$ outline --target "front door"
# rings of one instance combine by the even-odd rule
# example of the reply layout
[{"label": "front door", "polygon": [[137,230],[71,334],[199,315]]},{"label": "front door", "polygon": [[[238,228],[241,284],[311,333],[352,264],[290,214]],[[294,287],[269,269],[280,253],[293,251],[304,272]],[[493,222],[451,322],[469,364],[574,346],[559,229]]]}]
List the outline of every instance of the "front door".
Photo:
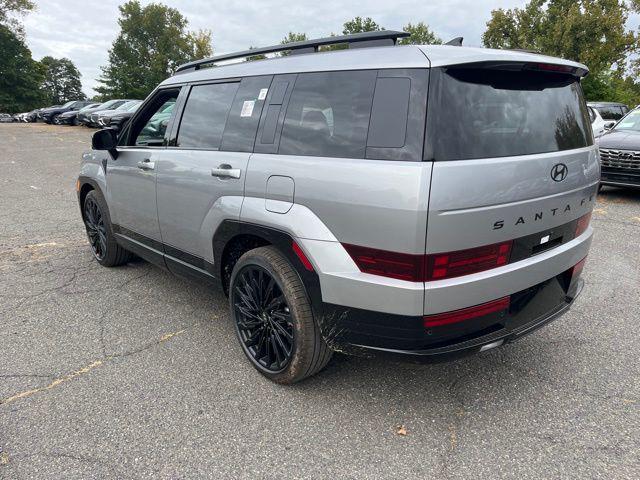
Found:
[{"label": "front door", "polygon": [[156,196],[156,178],[158,155],[166,146],[166,134],[176,100],[180,89],[160,90],[148,103],[134,120],[117,150],[118,154],[117,158],[110,158],[106,167],[107,188],[111,199],[110,206],[111,219],[117,234],[161,252],[161,236],[158,222]]}]

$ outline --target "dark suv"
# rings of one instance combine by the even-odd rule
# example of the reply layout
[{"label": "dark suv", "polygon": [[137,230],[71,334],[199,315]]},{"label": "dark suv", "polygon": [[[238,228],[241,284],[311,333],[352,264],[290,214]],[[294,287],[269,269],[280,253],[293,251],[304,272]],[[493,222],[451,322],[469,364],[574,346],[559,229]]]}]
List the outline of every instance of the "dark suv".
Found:
[{"label": "dark suv", "polygon": [[58,123],[58,119],[60,115],[69,111],[73,111],[78,110],[92,103],[91,101],[69,101],[61,106],[49,108],[42,111],[41,117],[45,123],[51,124],[52,123]]},{"label": "dark suv", "polygon": [[640,187],[640,109],[634,109],[624,117],[611,129],[606,132],[596,140],[599,146],[601,162],[601,185],[609,185],[625,187]]}]

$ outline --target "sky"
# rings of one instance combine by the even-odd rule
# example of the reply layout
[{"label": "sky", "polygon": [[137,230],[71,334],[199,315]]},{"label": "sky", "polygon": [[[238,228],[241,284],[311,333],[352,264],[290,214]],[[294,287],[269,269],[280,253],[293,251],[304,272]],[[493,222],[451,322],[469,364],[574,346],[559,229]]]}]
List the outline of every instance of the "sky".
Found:
[{"label": "sky", "polygon": [[[527,0],[373,0],[365,2],[350,2],[343,0],[241,0],[156,0],[177,9],[189,20],[189,30],[208,29],[212,31],[212,41],[215,54],[229,53],[253,46],[267,46],[279,43],[289,31],[306,32],[310,38],[323,37],[332,32],[341,33],[343,23],[356,16],[370,17],[387,29],[401,30],[403,25],[423,21],[445,41],[463,35],[465,45],[480,46],[482,34],[493,9],[523,6]],[[29,47],[37,60],[47,55],[70,58],[81,72],[83,87],[86,94],[93,96],[101,66],[106,65],[111,44],[118,34],[118,6],[125,0],[36,0],[38,10],[23,17]],[[143,4],[152,3],[148,0],[141,0]]]}]

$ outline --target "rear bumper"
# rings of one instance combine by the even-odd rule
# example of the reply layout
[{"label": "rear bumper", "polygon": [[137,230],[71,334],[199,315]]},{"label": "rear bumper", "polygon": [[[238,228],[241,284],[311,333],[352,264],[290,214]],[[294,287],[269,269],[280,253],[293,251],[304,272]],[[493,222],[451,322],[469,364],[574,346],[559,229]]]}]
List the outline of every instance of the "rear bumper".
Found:
[{"label": "rear bumper", "polygon": [[326,339],[332,348],[350,353],[372,356],[388,356],[405,361],[425,363],[450,360],[494,348],[514,341],[546,325],[566,312],[581,293],[584,283],[580,278],[570,279],[570,270],[555,277],[523,291],[511,295],[511,305],[508,311],[457,324],[428,329],[423,326],[423,317],[404,317],[387,315],[325,304],[324,320],[321,325]]}]

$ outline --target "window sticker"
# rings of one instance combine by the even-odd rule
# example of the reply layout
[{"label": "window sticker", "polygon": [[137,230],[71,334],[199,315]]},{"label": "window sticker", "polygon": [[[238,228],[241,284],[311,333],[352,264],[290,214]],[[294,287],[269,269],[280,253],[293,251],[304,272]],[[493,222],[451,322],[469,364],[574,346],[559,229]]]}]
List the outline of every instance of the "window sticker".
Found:
[{"label": "window sticker", "polygon": [[240,116],[243,117],[251,117],[252,115],[255,104],[255,100],[250,100],[248,101],[244,101],[241,112]]},{"label": "window sticker", "polygon": [[268,88],[265,88],[261,89],[258,96],[258,100],[264,100],[266,97],[268,92]]}]

